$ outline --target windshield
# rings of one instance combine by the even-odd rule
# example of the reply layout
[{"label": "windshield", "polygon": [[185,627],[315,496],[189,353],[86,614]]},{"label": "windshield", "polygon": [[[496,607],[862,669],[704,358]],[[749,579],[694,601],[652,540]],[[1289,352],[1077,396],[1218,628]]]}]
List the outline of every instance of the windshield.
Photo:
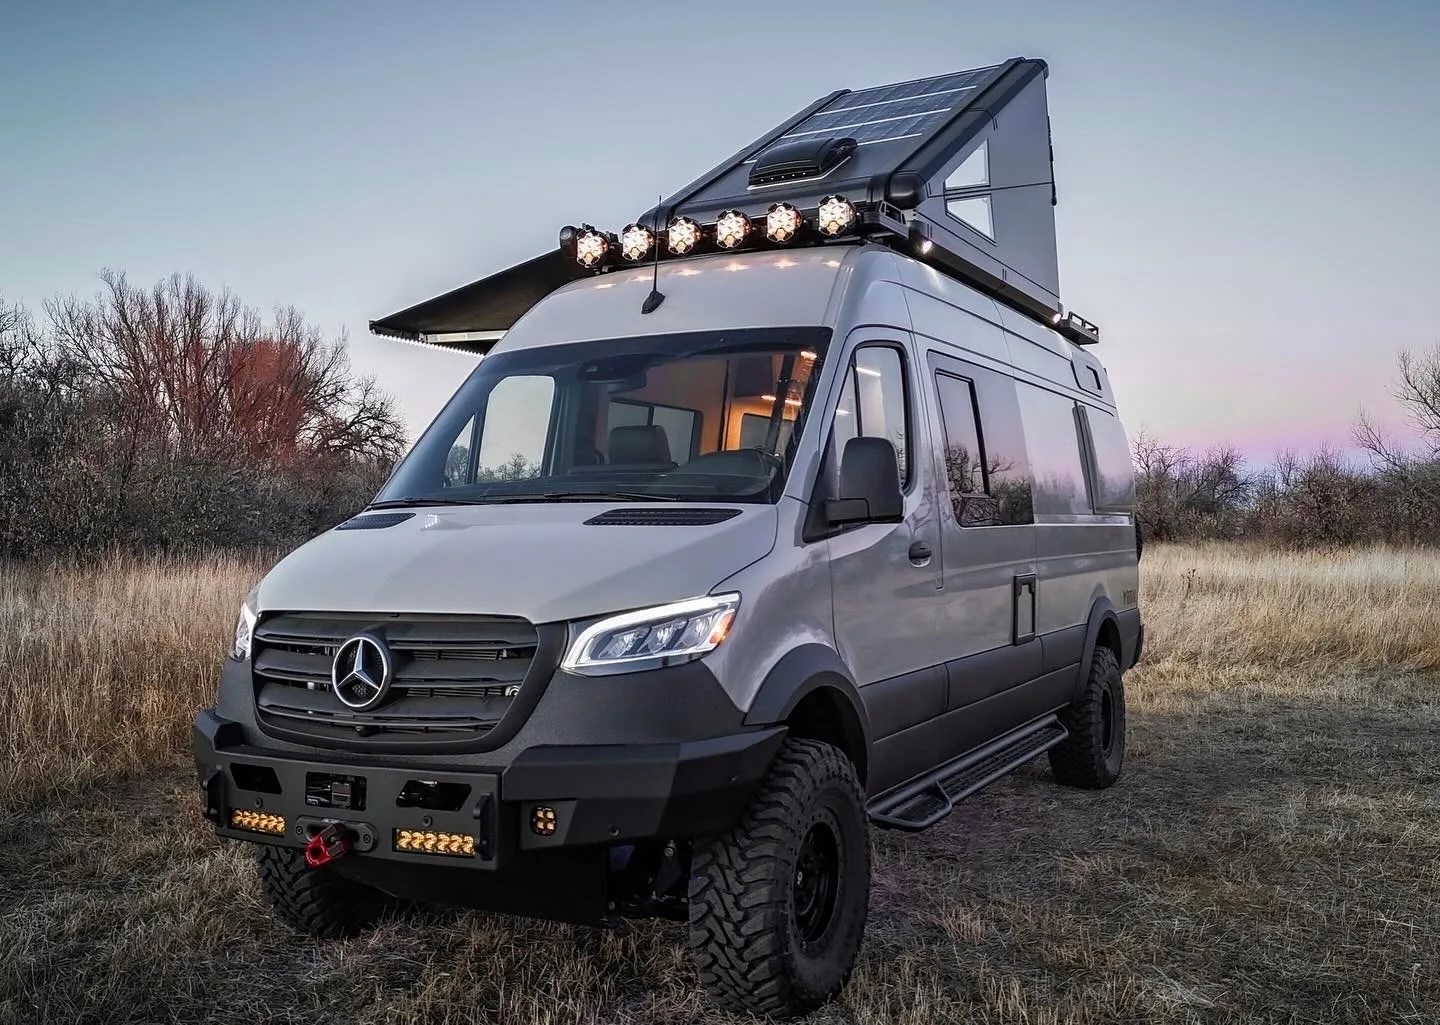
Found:
[{"label": "windshield", "polygon": [[690,333],[557,345],[502,352],[482,361],[385,485],[375,504],[469,503],[603,500],[775,502],[781,494],[830,336],[828,328],[789,328]]}]

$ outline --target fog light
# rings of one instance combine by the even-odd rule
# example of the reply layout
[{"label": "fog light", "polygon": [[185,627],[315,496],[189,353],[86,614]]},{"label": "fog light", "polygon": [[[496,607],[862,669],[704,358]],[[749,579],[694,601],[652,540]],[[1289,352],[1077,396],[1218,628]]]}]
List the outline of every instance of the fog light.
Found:
[{"label": "fog light", "polygon": [[595,269],[603,263],[610,248],[609,241],[603,233],[587,225],[582,227],[576,239],[576,262],[588,269]]},{"label": "fog light", "polygon": [[769,208],[766,219],[766,235],[770,241],[781,244],[787,243],[793,240],[799,232],[804,220],[798,209],[787,203],[776,203]]},{"label": "fog light", "polygon": [[727,210],[721,214],[716,224],[715,235],[717,244],[723,249],[734,249],[742,245],[751,233],[751,223],[749,217],[739,210]]},{"label": "fog light", "polygon": [[676,255],[686,255],[695,250],[699,243],[701,236],[701,229],[699,224],[690,218],[686,217],[678,217],[670,221],[667,232],[667,245],[670,252]]},{"label": "fog light", "polygon": [[857,217],[854,206],[842,196],[832,195],[824,198],[818,210],[817,219],[820,231],[827,236],[838,236],[850,230],[855,224]]},{"label": "fog light", "polygon": [[620,239],[622,257],[627,261],[636,262],[643,260],[648,256],[654,243],[654,235],[649,229],[639,224],[630,224],[623,229]]},{"label": "fog light", "polygon": [[394,833],[394,849],[402,852],[452,856],[475,856],[475,838],[471,835],[431,831],[396,829]]},{"label": "fog light", "polygon": [[532,831],[537,835],[546,836],[554,835],[557,828],[557,819],[555,810],[551,807],[545,806],[537,806],[533,809],[531,824]]},{"label": "fog light", "polygon": [[275,835],[284,835],[286,830],[285,819],[281,816],[257,811],[245,810],[236,810],[231,813],[230,824],[233,828]]}]

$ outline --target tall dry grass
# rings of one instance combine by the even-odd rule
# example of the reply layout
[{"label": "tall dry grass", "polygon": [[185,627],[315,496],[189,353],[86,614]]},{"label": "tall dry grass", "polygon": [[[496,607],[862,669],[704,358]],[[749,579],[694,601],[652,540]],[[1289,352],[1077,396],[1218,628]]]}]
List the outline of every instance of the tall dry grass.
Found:
[{"label": "tall dry grass", "polygon": [[1296,553],[1246,545],[1152,546],[1142,564],[1142,607],[1148,635],[1144,662],[1127,680],[1132,704],[1153,711],[1175,711],[1272,699],[1379,707],[1440,704],[1440,688],[1433,675],[1440,667],[1440,552],[1382,547]]},{"label": "tall dry grass", "polygon": [[116,556],[87,564],[0,564],[0,798],[0,803],[97,777],[128,775],[183,759],[192,717],[213,695],[218,670],[233,629],[240,601],[264,570],[260,559],[218,554],[209,558],[183,560]]},{"label": "tall dry grass", "polygon": [[[197,560],[110,558],[89,565],[0,565],[0,802],[96,777],[131,774],[184,759],[192,714],[209,700],[240,600],[264,569],[258,557],[219,555]],[[1216,546],[1151,546],[1142,565],[1142,604],[1149,639],[1145,664],[1131,677],[1132,705],[1166,712],[1208,702],[1282,697],[1388,703],[1440,700],[1435,684],[1417,684],[1415,674],[1440,669],[1440,553],[1383,548],[1303,554]]]}]

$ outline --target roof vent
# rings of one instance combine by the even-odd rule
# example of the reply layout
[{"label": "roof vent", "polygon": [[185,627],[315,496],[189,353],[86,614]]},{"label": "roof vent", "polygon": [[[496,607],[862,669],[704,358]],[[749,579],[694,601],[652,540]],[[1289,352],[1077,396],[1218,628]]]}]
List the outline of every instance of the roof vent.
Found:
[{"label": "roof vent", "polygon": [[823,178],[846,160],[854,153],[857,144],[854,138],[808,137],[771,146],[758,157],[749,173],[748,184],[750,188]]},{"label": "roof vent", "polygon": [[699,526],[720,523],[739,515],[741,510],[722,508],[643,508],[627,507],[609,510],[585,521],[585,525]]},{"label": "roof vent", "polygon": [[414,512],[390,512],[368,515],[363,515],[352,518],[339,524],[335,530],[346,530],[384,529],[398,524],[414,516]]}]

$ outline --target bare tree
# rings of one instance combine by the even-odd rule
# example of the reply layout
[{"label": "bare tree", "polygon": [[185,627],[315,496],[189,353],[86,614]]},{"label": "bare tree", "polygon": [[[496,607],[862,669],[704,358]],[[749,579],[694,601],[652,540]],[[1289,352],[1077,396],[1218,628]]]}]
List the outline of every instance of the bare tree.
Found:
[{"label": "bare tree", "polygon": [[308,457],[334,455],[390,460],[403,448],[403,430],[392,399],[378,390],[373,379],[353,377],[342,340],[328,341],[293,308],[280,308],[270,324],[227,291],[211,292],[189,277],[173,275],[147,290],[131,285],[123,273],[103,272],[104,291],[91,301],[63,297],[47,305],[57,345],[96,388],[127,410],[122,430],[179,452],[289,462]]}]

